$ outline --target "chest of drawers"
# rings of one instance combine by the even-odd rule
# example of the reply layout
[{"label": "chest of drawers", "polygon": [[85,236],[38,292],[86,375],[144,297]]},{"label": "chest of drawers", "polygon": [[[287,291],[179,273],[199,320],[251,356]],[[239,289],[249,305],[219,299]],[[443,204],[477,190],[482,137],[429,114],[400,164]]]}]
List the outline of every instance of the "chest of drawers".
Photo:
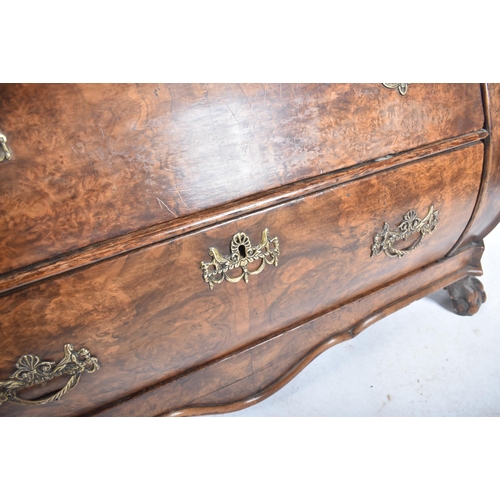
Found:
[{"label": "chest of drawers", "polygon": [[473,84],[99,85],[0,85],[0,345],[0,416],[58,416],[81,415],[116,416],[186,415],[231,411],[253,404],[274,393],[324,350],[356,335],[373,322],[442,287],[447,287],[458,314],[474,314],[486,297],[479,281],[483,237],[497,224],[500,213],[499,125],[500,86]]}]

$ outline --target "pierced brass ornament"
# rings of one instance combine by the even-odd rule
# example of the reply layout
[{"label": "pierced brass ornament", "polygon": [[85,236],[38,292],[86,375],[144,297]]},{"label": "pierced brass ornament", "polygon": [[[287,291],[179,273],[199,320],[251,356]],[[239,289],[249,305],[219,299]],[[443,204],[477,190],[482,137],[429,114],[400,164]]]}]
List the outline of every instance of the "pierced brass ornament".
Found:
[{"label": "pierced brass ornament", "polygon": [[[437,226],[438,222],[438,211],[434,211],[432,204],[427,214],[424,219],[419,219],[415,211],[411,210],[405,214],[402,221],[395,230],[390,230],[388,222],[383,224],[383,232],[374,234],[371,250],[371,258],[383,252],[389,257],[397,257],[401,258],[418,247],[426,235],[433,233]],[[405,241],[411,236],[416,233],[420,233],[418,239],[407,248],[401,249],[394,248],[393,244],[397,241],[401,240]]]},{"label": "pierced brass ornament", "polygon": [[383,83],[384,87],[392,89],[397,88],[399,92],[402,96],[406,95],[408,88],[409,83]]},{"label": "pierced brass ornament", "polygon": [[2,134],[0,134],[0,161],[1,163],[4,159],[9,160],[11,160],[12,156],[7,146],[7,138]]},{"label": "pierced brass ornament", "polygon": [[[267,227],[262,233],[260,243],[253,248],[249,238],[245,233],[241,232],[234,235],[230,244],[231,255],[225,257],[214,247],[209,248],[208,254],[212,257],[212,261],[207,263],[202,261],[200,265],[202,272],[204,281],[209,284],[210,289],[213,289],[214,284],[219,284],[225,279],[232,283],[239,282],[242,278],[247,284],[249,275],[256,275],[262,272],[266,264],[277,266],[279,253],[279,242],[277,237],[269,239]],[[251,263],[261,259],[261,263],[256,270],[249,270],[247,266]],[[241,275],[231,276],[227,272],[237,268],[241,268]]]},{"label": "pierced brass ornament", "polygon": [[[87,348],[82,348],[75,352],[72,344],[65,344],[64,349],[64,358],[58,363],[46,361],[41,362],[39,357],[29,354],[21,356],[16,364],[17,371],[6,380],[0,380],[0,405],[7,401],[22,405],[42,405],[58,400],[79,382],[81,376],[84,372],[92,373],[101,368],[98,359],[91,356]],[[49,396],[34,400],[22,399],[17,395],[17,391],[36,385],[41,385],[54,378],[63,375],[71,376],[63,388]]]}]

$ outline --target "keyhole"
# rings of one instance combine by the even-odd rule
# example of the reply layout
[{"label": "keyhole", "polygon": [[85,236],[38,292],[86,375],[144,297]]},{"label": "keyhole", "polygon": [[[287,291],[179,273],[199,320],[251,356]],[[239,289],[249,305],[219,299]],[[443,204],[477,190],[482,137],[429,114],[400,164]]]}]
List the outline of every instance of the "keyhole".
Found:
[{"label": "keyhole", "polygon": [[241,257],[244,258],[246,257],[246,247],[244,245],[240,245],[238,248],[239,252]]}]

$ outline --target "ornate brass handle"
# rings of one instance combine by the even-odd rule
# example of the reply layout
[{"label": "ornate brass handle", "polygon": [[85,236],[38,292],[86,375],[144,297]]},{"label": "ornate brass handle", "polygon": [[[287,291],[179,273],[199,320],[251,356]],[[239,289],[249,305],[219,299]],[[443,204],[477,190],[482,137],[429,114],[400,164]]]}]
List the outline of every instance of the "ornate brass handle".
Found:
[{"label": "ornate brass handle", "polygon": [[8,148],[6,142],[7,142],[7,138],[2,134],[0,134],[0,161],[1,163],[4,159],[9,160],[12,158],[11,153]]},{"label": "ornate brass handle", "polygon": [[397,88],[399,93],[403,96],[406,95],[408,88],[409,83],[383,83],[384,87],[392,89]]},{"label": "ornate brass handle", "polygon": [[[371,257],[379,254],[383,252],[389,257],[397,257],[401,258],[418,247],[426,235],[433,233],[437,226],[438,222],[438,211],[434,211],[432,204],[427,214],[424,219],[419,219],[415,211],[411,210],[405,214],[402,221],[395,230],[389,230],[389,223],[384,223],[382,233],[376,233],[373,238],[373,244],[371,248]],[[408,247],[403,249],[393,248],[393,244],[399,240],[406,241],[409,237],[417,232],[420,233],[418,239]]]},{"label": "ornate brass handle", "polygon": [[[58,363],[46,361],[41,362],[38,357],[30,354],[21,356],[16,364],[17,371],[6,380],[0,380],[0,405],[4,402],[9,401],[13,403],[24,405],[42,405],[58,400],[72,388],[76,386],[83,372],[93,373],[100,368],[98,359],[91,356],[89,351],[84,347],[75,352],[72,344],[65,344],[64,349],[64,358]],[[64,387],[50,396],[34,400],[26,400],[18,397],[17,391],[36,385],[42,384],[61,375],[71,376]]]},{"label": "ornate brass handle", "polygon": [[[214,247],[209,248],[208,254],[212,257],[212,261],[207,263],[202,261],[200,265],[202,272],[204,281],[209,284],[210,289],[213,289],[214,284],[218,284],[225,280],[234,283],[239,281],[243,278],[246,283],[248,283],[248,275],[258,275],[264,268],[266,264],[278,266],[279,242],[277,237],[269,240],[268,229],[267,228],[262,231],[260,244],[252,247],[249,237],[245,233],[241,232],[234,235],[231,241],[230,246],[231,254],[228,256],[224,256]],[[260,259],[261,261],[259,267],[253,271],[248,269],[248,264]],[[236,276],[231,276],[227,273],[236,268],[241,268],[241,274]]]}]

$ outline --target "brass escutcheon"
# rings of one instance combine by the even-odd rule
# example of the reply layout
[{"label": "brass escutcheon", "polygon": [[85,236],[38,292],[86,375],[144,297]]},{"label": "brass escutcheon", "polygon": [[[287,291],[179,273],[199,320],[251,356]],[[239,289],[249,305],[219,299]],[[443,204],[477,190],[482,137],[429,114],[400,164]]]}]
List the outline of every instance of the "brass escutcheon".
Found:
[{"label": "brass escutcheon", "polygon": [[[245,233],[241,232],[234,235],[231,241],[230,246],[231,254],[228,256],[224,256],[214,247],[209,248],[208,254],[213,258],[210,262],[201,262],[200,266],[201,268],[204,281],[213,289],[214,284],[218,284],[225,280],[235,283],[243,279],[247,284],[249,275],[256,275],[262,272],[266,264],[277,266],[279,253],[279,242],[277,237],[269,240],[268,229],[267,228],[262,231],[260,244],[252,247],[249,237]],[[247,266],[251,262],[261,260],[259,267],[255,270],[249,270]],[[228,272],[237,268],[241,268],[241,274],[236,276],[230,276]]]},{"label": "brass escutcheon", "polygon": [[[42,405],[58,400],[72,388],[76,386],[83,372],[92,373],[101,368],[98,359],[91,356],[87,348],[82,348],[75,352],[72,344],[65,344],[64,349],[64,358],[58,363],[46,361],[41,362],[39,357],[29,354],[21,356],[16,364],[17,371],[6,380],[0,380],[0,405],[7,401],[22,405]],[[63,374],[70,377],[65,386],[55,393],[49,396],[34,400],[22,399],[17,395],[17,391],[44,383]]]},{"label": "brass escutcheon", "polygon": [[7,138],[2,134],[0,134],[0,162],[4,160],[4,159],[9,160],[11,160],[12,156],[10,151],[7,146]]},{"label": "brass escutcheon", "polygon": [[[411,210],[405,214],[402,221],[395,230],[390,230],[388,222],[383,224],[383,232],[374,234],[371,250],[371,258],[383,252],[389,257],[397,257],[401,258],[417,248],[421,243],[425,236],[433,233],[437,226],[439,212],[434,210],[433,204],[431,205],[427,214],[424,219],[419,219],[415,211]],[[397,241],[401,240],[406,241],[412,234],[420,233],[418,239],[408,247],[403,249],[394,248],[393,244]]]}]

